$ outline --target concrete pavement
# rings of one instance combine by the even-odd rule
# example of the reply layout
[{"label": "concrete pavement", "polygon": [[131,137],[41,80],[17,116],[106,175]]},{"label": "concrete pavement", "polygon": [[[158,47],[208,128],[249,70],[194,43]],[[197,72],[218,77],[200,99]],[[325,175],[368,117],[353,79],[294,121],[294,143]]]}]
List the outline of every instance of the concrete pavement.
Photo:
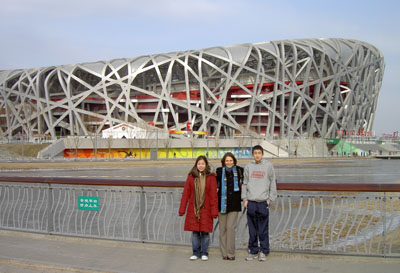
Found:
[{"label": "concrete pavement", "polygon": [[[247,255],[245,250],[237,250],[236,261],[226,261],[222,260],[218,249],[210,248],[210,261],[188,261],[191,254],[191,247],[185,246],[175,246],[81,238],[0,230],[0,272],[22,273],[82,272],[141,272],[145,273],[164,272],[199,272],[203,273],[210,272],[235,272],[308,273],[321,272],[350,273],[361,272],[366,273],[379,272],[384,273],[399,272],[400,264],[400,258],[387,258],[300,254],[272,252],[266,262],[246,262],[244,259]],[[134,166],[142,166],[155,165],[152,161],[135,162],[130,161],[92,162],[37,162],[32,163],[22,162],[18,165],[14,162],[0,164],[0,169],[7,170],[23,169],[58,168],[128,168]],[[178,161],[161,161],[156,164],[173,165]],[[189,161],[179,161],[179,164],[193,164],[193,160]],[[276,163],[285,163],[289,161],[276,160]],[[301,161],[292,159],[291,163]],[[219,160],[214,162],[219,165]]]},{"label": "concrete pavement", "polygon": [[244,260],[247,254],[245,250],[237,250],[235,261],[226,261],[222,260],[218,249],[210,248],[209,261],[188,261],[191,254],[191,247],[185,246],[174,246],[154,244],[91,239],[0,230],[0,273],[8,272],[31,273],[42,272],[46,273],[53,272],[139,272],[147,273],[162,272],[217,272],[221,273],[228,272],[262,272],[291,273],[334,272],[349,273],[359,272],[368,273],[383,272],[387,273],[398,272],[400,267],[400,259],[394,258],[361,257],[345,256],[314,255],[310,254],[271,253],[266,262],[253,261],[249,262]]}]

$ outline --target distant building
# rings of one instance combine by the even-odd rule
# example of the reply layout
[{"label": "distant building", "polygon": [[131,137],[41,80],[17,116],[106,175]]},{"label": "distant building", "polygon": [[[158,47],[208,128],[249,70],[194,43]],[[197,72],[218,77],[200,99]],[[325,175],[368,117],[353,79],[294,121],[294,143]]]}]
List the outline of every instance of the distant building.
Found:
[{"label": "distant building", "polygon": [[142,56],[135,58],[124,58],[105,61],[27,69],[0,71],[0,138],[5,139],[18,135],[49,135],[54,138],[60,136],[99,134],[104,130],[121,124],[146,123],[166,131],[183,131],[189,122],[193,131],[206,132],[213,137],[242,135],[263,136],[301,136],[336,137],[339,132],[371,132],[385,65],[382,53],[370,44],[354,39],[327,39],[309,39],[289,40],[237,45]]},{"label": "distant building", "polygon": [[102,138],[124,139],[122,138],[131,139],[164,139],[169,137],[169,132],[161,130],[157,128],[152,128],[149,126],[141,126],[123,123],[104,130],[102,132]]}]

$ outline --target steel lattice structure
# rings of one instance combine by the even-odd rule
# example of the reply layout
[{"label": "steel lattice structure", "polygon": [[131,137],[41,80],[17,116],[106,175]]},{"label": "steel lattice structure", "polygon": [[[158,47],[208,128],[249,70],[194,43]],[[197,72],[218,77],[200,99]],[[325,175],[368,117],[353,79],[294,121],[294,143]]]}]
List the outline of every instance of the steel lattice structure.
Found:
[{"label": "steel lattice structure", "polygon": [[206,131],[215,136],[232,136],[236,134],[246,134],[270,136],[277,135],[335,137],[339,130],[371,131],[384,69],[384,59],[380,51],[368,43],[347,39],[303,39],[277,41],[193,50],[97,62],[27,69],[0,71],[0,90],[1,138],[7,138],[16,134],[49,135],[55,138],[60,135],[87,135],[94,131],[98,133],[104,129],[122,122],[127,123],[144,122],[168,130],[182,130],[190,123],[193,130]]}]

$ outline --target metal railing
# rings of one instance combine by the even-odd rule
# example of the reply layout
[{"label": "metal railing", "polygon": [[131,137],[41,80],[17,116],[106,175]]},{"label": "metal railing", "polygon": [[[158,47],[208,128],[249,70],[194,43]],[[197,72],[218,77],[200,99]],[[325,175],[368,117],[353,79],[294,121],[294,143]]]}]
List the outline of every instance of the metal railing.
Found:
[{"label": "metal railing", "polygon": [[[184,182],[170,181],[140,181],[97,179],[18,177],[0,177],[0,228],[41,233],[132,241],[136,241],[191,245],[190,232],[183,232],[184,218],[177,215]],[[279,196],[270,209],[270,243],[273,251],[290,251],[380,256],[400,257],[400,184],[334,184],[278,183]],[[237,248],[246,248],[248,239],[247,221],[245,213],[241,213],[238,222],[236,241]],[[98,210],[87,210],[78,208],[79,199],[83,197],[98,197]],[[218,246],[219,231],[217,227],[212,235],[211,246]]]}]

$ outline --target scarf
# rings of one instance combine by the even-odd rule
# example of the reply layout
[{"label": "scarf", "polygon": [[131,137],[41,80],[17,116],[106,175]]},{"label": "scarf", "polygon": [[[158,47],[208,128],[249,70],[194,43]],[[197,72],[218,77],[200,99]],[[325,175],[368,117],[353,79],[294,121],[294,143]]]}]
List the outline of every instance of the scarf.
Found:
[{"label": "scarf", "polygon": [[222,170],[221,185],[221,214],[225,214],[227,211],[226,212],[227,204],[227,185],[226,170],[232,170],[234,177],[234,191],[237,192],[239,191],[238,178],[238,176],[236,166],[233,166],[232,169],[228,168],[224,166]]},{"label": "scarf", "polygon": [[199,176],[195,178],[194,182],[195,190],[195,204],[194,209],[196,220],[199,221],[200,219],[200,211],[204,204],[205,195],[206,177],[204,174],[199,173]]}]

